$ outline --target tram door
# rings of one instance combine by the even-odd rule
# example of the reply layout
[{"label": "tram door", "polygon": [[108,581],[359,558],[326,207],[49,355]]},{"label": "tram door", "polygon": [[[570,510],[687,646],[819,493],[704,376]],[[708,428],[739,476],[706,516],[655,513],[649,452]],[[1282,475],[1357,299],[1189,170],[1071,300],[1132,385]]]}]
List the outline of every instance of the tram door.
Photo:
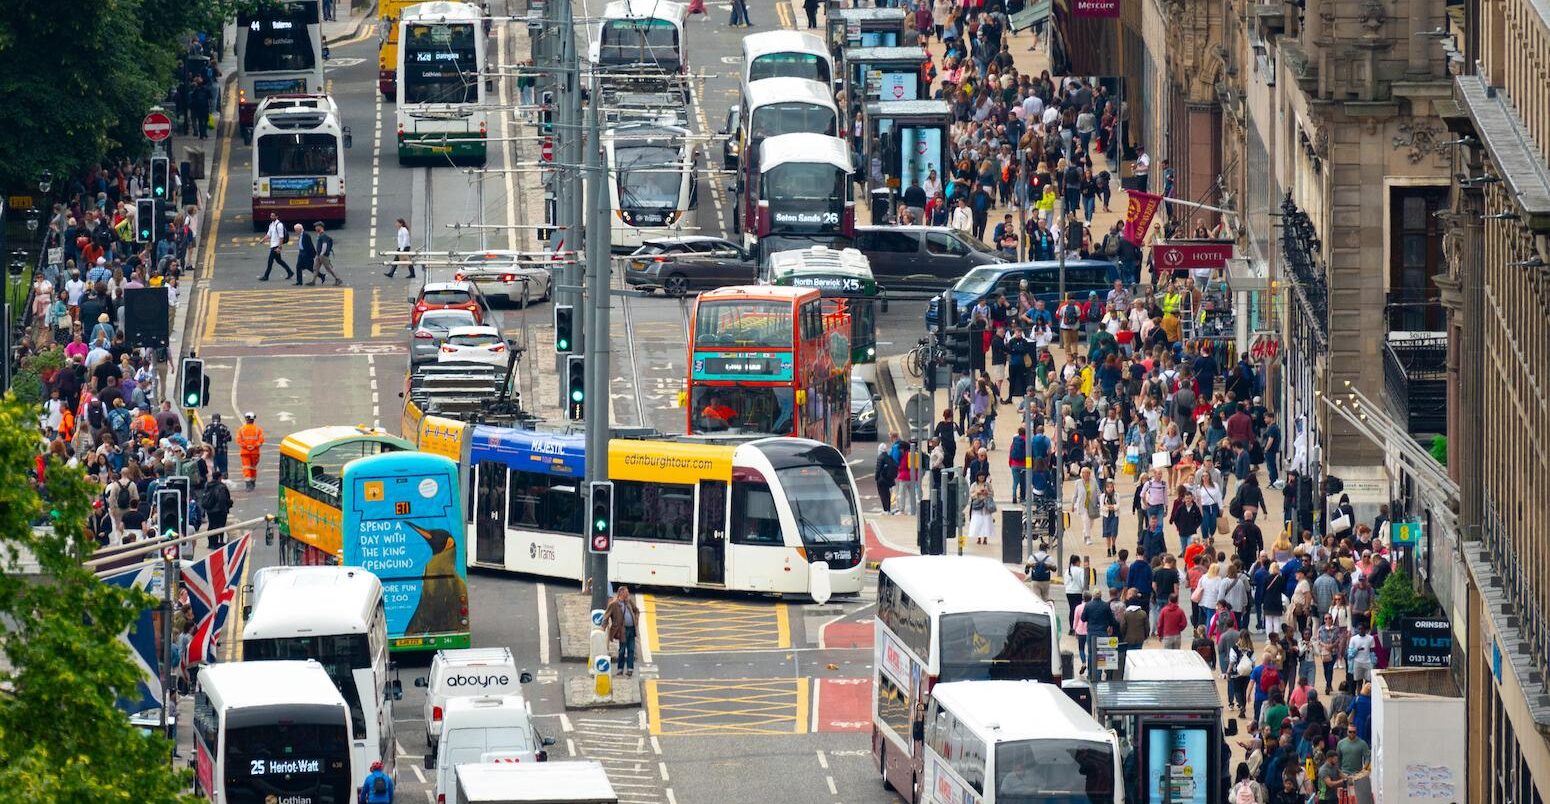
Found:
[{"label": "tram door", "polygon": [[508,470],[505,464],[493,461],[483,461],[476,466],[477,480],[477,508],[475,528],[475,550],[474,559],[476,563],[504,567],[505,558],[506,503]]},{"label": "tram door", "polygon": [[698,581],[702,584],[725,585],[726,536],[726,503],[727,483],[714,481],[701,481],[699,485],[698,528]]}]

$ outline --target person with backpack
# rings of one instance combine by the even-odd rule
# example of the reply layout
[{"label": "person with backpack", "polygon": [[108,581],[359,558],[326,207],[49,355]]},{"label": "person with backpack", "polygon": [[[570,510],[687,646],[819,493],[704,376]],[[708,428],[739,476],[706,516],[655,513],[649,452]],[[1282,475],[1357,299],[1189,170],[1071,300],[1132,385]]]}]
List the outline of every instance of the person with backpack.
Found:
[{"label": "person with backpack", "polygon": [[112,534],[109,545],[116,546],[122,543],[124,535],[124,519],[127,513],[139,509],[140,497],[137,485],[127,473],[120,475],[106,486],[104,496],[112,524]]},{"label": "person with backpack", "polygon": [[[233,504],[229,489],[224,481],[224,473],[216,468],[199,497],[199,504],[209,519],[209,531],[217,531],[226,527],[227,519]],[[207,546],[212,549],[224,545],[226,540],[224,534],[207,536]]]},{"label": "person with backpack", "polygon": [[383,765],[381,761],[374,761],[371,766],[371,770],[365,778],[359,793],[359,804],[392,804],[394,797],[394,781],[383,771]]},{"label": "person with backpack", "polygon": [[1074,356],[1078,347],[1080,329],[1083,317],[1081,305],[1073,301],[1068,294],[1062,301],[1056,312],[1056,318],[1059,323],[1062,347],[1066,350],[1069,356]]},{"label": "person with backpack", "polygon": [[891,455],[888,443],[878,444],[878,454],[875,465],[874,476],[880,498],[882,511],[886,516],[894,513],[892,502],[892,490],[897,481],[898,471],[898,464]]},{"label": "person with backpack", "polygon": [[1042,599],[1050,601],[1050,587],[1056,567],[1052,558],[1046,550],[1046,546],[1041,542],[1028,560],[1025,568],[1031,588]]},{"label": "person with backpack", "polygon": [[1235,772],[1235,781],[1229,793],[1228,801],[1232,804],[1266,804],[1265,792],[1262,786],[1251,777],[1249,767],[1246,762],[1240,762]]}]

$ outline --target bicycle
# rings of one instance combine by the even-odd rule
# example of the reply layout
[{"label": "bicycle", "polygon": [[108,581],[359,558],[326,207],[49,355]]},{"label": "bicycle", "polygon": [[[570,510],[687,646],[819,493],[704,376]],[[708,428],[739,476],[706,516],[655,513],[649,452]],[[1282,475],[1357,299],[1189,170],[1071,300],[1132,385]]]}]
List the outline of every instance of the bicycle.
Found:
[{"label": "bicycle", "polygon": [[905,368],[908,374],[913,378],[919,379],[923,376],[928,366],[943,364],[946,357],[945,351],[934,343],[931,338],[921,338],[916,346],[907,353],[905,363]]}]

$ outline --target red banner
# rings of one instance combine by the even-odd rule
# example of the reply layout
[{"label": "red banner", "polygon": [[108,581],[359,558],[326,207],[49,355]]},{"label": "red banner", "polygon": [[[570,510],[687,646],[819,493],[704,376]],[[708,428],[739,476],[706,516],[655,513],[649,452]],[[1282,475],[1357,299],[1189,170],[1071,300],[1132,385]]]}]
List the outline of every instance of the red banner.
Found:
[{"label": "red banner", "polygon": [[1143,245],[1144,238],[1161,203],[1161,195],[1132,190],[1127,192],[1127,208],[1123,233],[1125,239],[1138,246]]},{"label": "red banner", "polygon": [[1116,18],[1120,16],[1120,0],[1073,0],[1072,11],[1074,17],[1083,18]]},{"label": "red banner", "polygon": [[1166,270],[1180,270],[1198,268],[1222,269],[1226,267],[1226,261],[1234,256],[1234,243],[1226,241],[1200,241],[1173,241],[1165,243],[1154,243],[1153,254],[1157,264]]}]

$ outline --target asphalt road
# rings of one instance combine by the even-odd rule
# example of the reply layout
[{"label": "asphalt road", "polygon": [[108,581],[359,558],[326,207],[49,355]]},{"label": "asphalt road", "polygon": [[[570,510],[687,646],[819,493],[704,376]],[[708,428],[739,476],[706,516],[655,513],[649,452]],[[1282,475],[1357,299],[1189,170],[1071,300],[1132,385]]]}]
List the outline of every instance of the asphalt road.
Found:
[{"label": "asphalt road", "polygon": [[[553,597],[575,585],[478,571],[470,576],[475,645],[508,645],[537,678],[527,692],[543,733],[557,738],[554,757],[580,756],[603,760],[624,802],[800,801],[805,802],[896,802],[879,784],[870,757],[871,585],[857,598],[818,606],[803,601],[660,592],[647,595],[650,635],[640,671],[646,705],[640,709],[565,712],[560,681],[585,671],[581,664],[560,662]],[[255,411],[269,438],[256,491],[236,491],[236,518],[274,513],[278,442],[289,432],[326,424],[380,424],[396,430],[406,367],[407,299],[421,280],[383,277],[383,254],[392,248],[396,218],[407,218],[417,246],[430,252],[519,247],[516,230],[466,229],[466,224],[533,222],[543,213],[523,203],[520,173],[479,174],[451,167],[405,168],[397,164],[393,107],[375,92],[375,38],[335,44],[328,77],[355,146],[345,154],[350,220],[332,233],[346,287],[295,287],[277,270],[269,282],[258,281],[268,253],[250,218],[251,147],[229,140],[213,181],[213,260],[202,269],[190,342],[207,359],[215,411],[235,426],[243,411]],[[684,383],[687,309],[678,299],[613,296],[613,421],[681,432],[685,423],[676,398]],[[754,6],[755,29],[728,28],[729,5],[711,4],[709,17],[692,21],[690,59],[704,75],[692,120],[702,136],[719,128],[737,97],[741,35],[782,22],[773,5]],[[398,664],[405,695],[393,712],[400,749],[399,801],[433,800],[432,775],[424,772],[423,692],[412,684],[428,657],[401,656]],[[525,392],[554,389],[552,357],[540,345],[551,317],[548,302],[497,311],[502,328],[534,347],[522,369]],[[922,330],[920,302],[896,300],[879,321],[884,355],[911,347]],[[699,223],[706,234],[728,234],[730,178],[707,173],[701,184]],[[868,475],[874,446],[860,443],[852,453],[868,508],[876,508]],[[511,52],[516,29],[499,22],[494,35],[508,64],[526,55]],[[489,168],[502,171],[517,164],[514,144],[490,151]],[[254,568],[277,563],[276,548],[259,544],[253,549]],[[718,166],[720,143],[706,142],[701,165]],[[512,124],[493,131],[504,138],[532,135],[532,128]],[[594,0],[578,16],[601,10]]]}]

